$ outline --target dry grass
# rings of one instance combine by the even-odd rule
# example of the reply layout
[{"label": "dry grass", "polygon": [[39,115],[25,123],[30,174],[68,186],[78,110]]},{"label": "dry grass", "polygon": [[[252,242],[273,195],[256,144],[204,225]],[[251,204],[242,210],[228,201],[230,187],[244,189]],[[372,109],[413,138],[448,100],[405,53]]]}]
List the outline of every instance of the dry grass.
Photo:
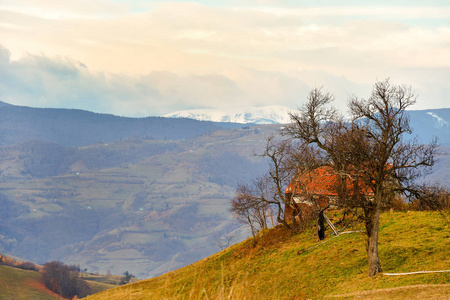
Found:
[{"label": "dry grass", "polygon": [[439,299],[446,300],[450,298],[450,284],[431,284],[425,285],[421,285],[405,286],[393,288],[382,289],[365,291],[329,296],[324,298],[341,299],[353,299],[360,298],[374,300],[382,299],[399,300],[408,299],[412,300],[417,299],[417,300],[428,299]]},{"label": "dry grass", "polygon": [[[327,296],[350,297],[367,296],[376,299],[401,297],[405,295],[427,295],[438,298],[448,296],[448,285],[450,281],[450,273],[422,274],[406,276],[387,276],[379,275],[368,279],[364,236],[358,233],[342,235],[335,238],[327,237],[326,242],[316,247],[319,243],[313,229],[294,235],[279,228],[267,232],[253,248],[251,239],[194,264],[158,277],[103,292],[88,298],[97,300],[110,299],[258,299],[319,299]],[[380,256],[383,269],[387,272],[396,272],[450,269],[450,259],[448,251],[450,247],[450,231],[448,222],[437,213],[431,212],[399,212],[382,214],[380,233]]]}]

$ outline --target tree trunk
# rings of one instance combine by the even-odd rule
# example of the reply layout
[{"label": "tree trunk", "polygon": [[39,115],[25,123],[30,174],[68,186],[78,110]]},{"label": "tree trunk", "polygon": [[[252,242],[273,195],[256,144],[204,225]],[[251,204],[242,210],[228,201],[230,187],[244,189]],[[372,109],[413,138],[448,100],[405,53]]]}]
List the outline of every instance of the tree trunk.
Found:
[{"label": "tree trunk", "polygon": [[291,229],[291,228],[285,220],[285,219],[281,217],[281,216],[283,212],[283,211],[282,207],[280,203],[277,204],[278,208],[277,217],[277,221],[285,226],[286,228]]},{"label": "tree trunk", "polygon": [[368,263],[369,267],[368,276],[370,277],[374,276],[378,273],[382,272],[378,254],[378,238],[379,224],[380,210],[379,205],[376,204],[370,208],[366,208],[366,219],[365,223],[367,238],[367,247]]}]

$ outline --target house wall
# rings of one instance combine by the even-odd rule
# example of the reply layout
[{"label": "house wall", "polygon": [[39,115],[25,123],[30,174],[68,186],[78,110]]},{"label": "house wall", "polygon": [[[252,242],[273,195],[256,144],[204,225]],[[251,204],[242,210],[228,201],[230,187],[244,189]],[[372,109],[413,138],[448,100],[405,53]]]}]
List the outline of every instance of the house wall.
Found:
[{"label": "house wall", "polygon": [[[315,201],[308,201],[303,198],[305,197],[298,196],[290,198],[296,202],[296,206],[300,209],[302,217],[306,217],[315,211],[324,209],[330,202],[329,196],[318,195],[314,195]],[[293,211],[295,216],[299,215],[298,209],[294,209],[289,205],[285,205],[284,216],[285,221],[290,222],[292,221]]]}]

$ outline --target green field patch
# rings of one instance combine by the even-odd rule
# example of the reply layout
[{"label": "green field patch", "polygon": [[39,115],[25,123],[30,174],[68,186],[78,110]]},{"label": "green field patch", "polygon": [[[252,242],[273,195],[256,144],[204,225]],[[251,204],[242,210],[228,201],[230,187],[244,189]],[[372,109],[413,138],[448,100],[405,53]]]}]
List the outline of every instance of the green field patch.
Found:
[{"label": "green field patch", "polygon": [[107,253],[108,257],[108,258],[112,259],[125,260],[130,260],[138,258],[142,259],[143,258],[144,258],[141,252],[135,249],[129,249],[125,248],[125,249],[116,250],[112,251],[103,251],[103,254]]},{"label": "green field patch", "polygon": [[148,233],[143,233],[131,232],[129,233],[124,233],[121,238],[121,242],[123,243],[140,244],[144,244],[151,243],[156,241],[164,235],[158,232]]},{"label": "green field patch", "polygon": [[7,299],[24,300],[33,299],[42,300],[61,299],[60,297],[47,289],[40,281],[40,274],[37,272],[24,270],[7,266],[0,265],[0,299]]},{"label": "green field patch", "polygon": [[45,203],[47,204],[42,204],[38,206],[38,209],[42,210],[48,213],[55,213],[63,210],[63,209],[60,205],[52,203]]}]

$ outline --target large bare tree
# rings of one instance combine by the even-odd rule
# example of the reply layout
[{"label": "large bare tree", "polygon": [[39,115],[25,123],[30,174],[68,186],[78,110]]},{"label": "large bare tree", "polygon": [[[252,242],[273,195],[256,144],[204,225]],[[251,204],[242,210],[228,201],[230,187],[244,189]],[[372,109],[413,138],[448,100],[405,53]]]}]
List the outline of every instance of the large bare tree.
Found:
[{"label": "large bare tree", "polygon": [[307,103],[295,113],[290,114],[292,122],[284,132],[291,137],[315,146],[321,151],[321,155],[334,170],[339,179],[339,183],[336,187],[339,196],[338,203],[341,207],[360,211],[366,228],[369,276],[373,276],[382,271],[378,254],[378,237],[380,212],[383,202],[389,200],[393,193],[398,192],[418,196],[423,195],[426,191],[414,184],[416,179],[433,166],[437,144],[434,140],[429,145],[419,144],[416,139],[406,139],[405,134],[412,134],[406,109],[416,102],[416,97],[409,87],[392,85],[388,80],[375,83],[370,97],[366,99],[350,98],[349,105],[351,120],[347,121],[330,106],[334,96],[317,88],[310,92]]}]

